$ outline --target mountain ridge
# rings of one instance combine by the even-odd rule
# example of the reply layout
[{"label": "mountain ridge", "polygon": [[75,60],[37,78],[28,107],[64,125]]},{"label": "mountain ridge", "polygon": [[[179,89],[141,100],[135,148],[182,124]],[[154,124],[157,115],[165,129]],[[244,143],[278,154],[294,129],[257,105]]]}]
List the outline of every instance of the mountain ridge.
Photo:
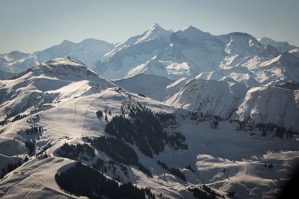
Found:
[{"label": "mountain ridge", "polygon": [[66,40],[63,41],[59,44],[45,49],[41,51],[37,51],[33,53],[23,53],[18,51],[14,51],[0,56],[4,59],[0,62],[0,69],[17,73],[21,72],[30,68],[38,64],[54,58],[60,58],[70,56],[80,60],[89,66],[92,65],[105,54],[111,50],[114,46],[114,45],[104,41],[93,39],[86,39],[78,43],[73,42]]},{"label": "mountain ridge", "polygon": [[8,54],[4,54],[0,56],[0,68],[5,71],[11,71],[21,72],[37,64],[52,58],[71,56],[82,61],[89,67],[109,79],[119,79],[136,75],[142,73],[165,76],[174,80],[184,78],[191,79],[198,76],[203,79],[222,80],[232,82],[242,82],[249,86],[273,85],[278,86],[293,83],[298,85],[298,56],[299,48],[284,42],[277,42],[268,38],[257,39],[248,33],[235,32],[221,35],[214,35],[200,30],[195,27],[190,26],[183,30],[173,31],[164,29],[157,24],[155,24],[144,32],[116,45],[101,41],[92,39],[87,39],[77,44],[69,41],[65,41],[60,44],[41,51],[30,54],[23,53],[15,51]]},{"label": "mountain ridge", "polygon": [[[162,75],[174,79],[179,79],[183,77],[191,79],[203,73],[213,73],[218,70],[232,71],[226,74],[220,72],[217,78],[212,78],[218,80],[224,80],[230,78],[237,82],[243,82],[248,86],[271,85],[285,84],[288,81],[298,82],[299,77],[292,75],[297,73],[299,63],[294,53],[290,53],[286,58],[288,52],[283,52],[278,50],[273,46],[262,43],[250,34],[237,32],[216,36],[204,32],[194,27],[189,28],[172,33],[166,37],[159,37],[136,44],[138,37],[133,37],[124,42],[113,53],[109,53],[100,61],[95,66],[96,71],[111,79],[120,79],[126,77],[133,76],[140,73],[146,73],[156,75]],[[250,75],[243,78],[243,74],[238,72],[237,68],[241,68]],[[284,57],[283,62],[279,61],[280,57]],[[277,69],[282,68],[284,71],[278,71]],[[282,82],[275,82],[278,78]],[[269,69],[271,72],[267,74]]]}]

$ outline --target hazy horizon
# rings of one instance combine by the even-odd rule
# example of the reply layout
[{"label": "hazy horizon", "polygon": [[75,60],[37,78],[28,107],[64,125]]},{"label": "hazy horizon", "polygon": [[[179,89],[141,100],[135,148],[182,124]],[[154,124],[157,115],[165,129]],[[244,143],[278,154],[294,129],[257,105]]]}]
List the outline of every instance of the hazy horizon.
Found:
[{"label": "hazy horizon", "polygon": [[16,50],[31,53],[38,50],[42,50],[60,43],[64,40],[68,40],[77,43],[85,39],[92,38],[105,41],[111,43],[116,43],[124,41],[145,31],[156,23],[165,29],[175,31],[184,29],[191,25],[203,31],[216,35],[226,34],[232,32],[246,32],[258,38],[263,37],[268,37],[277,41],[286,41],[294,45],[299,46],[299,20],[299,1],[293,0],[287,0],[282,2],[278,0],[263,0],[243,1],[231,0],[221,1],[213,0],[209,1],[197,0],[181,1],[183,0],[172,0],[144,2],[135,0],[123,1],[97,1],[93,0],[85,2],[79,0],[49,1],[27,0],[29,1],[12,0],[8,1],[0,0],[0,24],[1,28],[0,47],[0,53],[7,53]]}]

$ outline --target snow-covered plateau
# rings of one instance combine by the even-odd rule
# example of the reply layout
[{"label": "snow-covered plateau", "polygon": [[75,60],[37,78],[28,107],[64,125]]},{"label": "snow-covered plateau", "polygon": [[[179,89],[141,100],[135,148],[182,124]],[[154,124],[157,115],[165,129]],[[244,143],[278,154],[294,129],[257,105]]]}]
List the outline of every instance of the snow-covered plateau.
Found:
[{"label": "snow-covered plateau", "polygon": [[[173,79],[150,73],[129,76],[124,79],[111,81],[93,71],[77,59],[69,57],[47,60],[7,80],[0,80],[0,189],[0,198],[77,198],[81,197],[98,198],[274,198],[280,194],[299,160],[299,125],[299,91],[267,85],[249,87],[245,82],[217,80],[198,76],[191,78],[185,74],[180,78]],[[108,60],[134,45],[140,45],[147,42],[156,42],[156,38],[163,38],[158,43],[162,46],[168,42],[188,43],[190,48],[182,47],[177,60],[196,45],[201,46],[195,42],[202,37],[211,38],[211,34],[200,32],[192,27],[176,33],[165,31],[155,25],[150,31],[116,46],[116,50],[105,55]],[[231,48],[235,40],[243,35],[219,36],[221,41],[227,40],[230,45],[225,45],[215,38],[209,41],[219,44],[210,49],[216,52],[222,45],[230,54],[226,62],[234,62],[231,54],[243,48],[244,54],[259,49],[244,49],[240,42],[235,48]],[[203,70],[194,65],[194,71]],[[254,44],[259,42],[248,36]],[[188,36],[190,40],[184,39],[182,35]],[[258,48],[264,48],[261,44],[257,44]],[[155,60],[165,66],[165,62]],[[276,62],[272,60],[266,67]],[[127,57],[128,64],[133,62]],[[254,78],[253,82],[261,82]],[[116,67],[126,67],[124,64]],[[140,58],[137,53],[136,60]]]}]

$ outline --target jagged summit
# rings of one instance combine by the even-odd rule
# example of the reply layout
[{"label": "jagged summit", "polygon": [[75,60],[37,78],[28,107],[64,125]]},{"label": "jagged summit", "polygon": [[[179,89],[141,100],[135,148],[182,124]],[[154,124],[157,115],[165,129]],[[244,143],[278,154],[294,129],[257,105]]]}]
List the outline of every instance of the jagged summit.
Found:
[{"label": "jagged summit", "polygon": [[168,31],[164,29],[159,25],[156,23],[151,27],[139,37],[135,43],[136,44],[143,42],[148,41],[159,38],[164,38],[168,36],[173,32],[169,31]]},{"label": "jagged summit", "polygon": [[159,25],[160,24],[155,23],[154,25],[149,28],[146,32],[170,32],[166,30]]},{"label": "jagged summit", "polygon": [[156,23],[149,29],[164,29],[157,23]]}]

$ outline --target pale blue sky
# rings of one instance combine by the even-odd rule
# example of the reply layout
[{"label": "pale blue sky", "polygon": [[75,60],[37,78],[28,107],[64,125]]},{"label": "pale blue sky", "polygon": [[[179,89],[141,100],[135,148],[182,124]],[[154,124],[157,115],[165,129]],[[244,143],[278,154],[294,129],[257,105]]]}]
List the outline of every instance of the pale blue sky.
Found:
[{"label": "pale blue sky", "polygon": [[186,28],[190,25],[194,26],[203,31],[218,35],[236,31],[249,33],[258,38],[265,36],[272,38],[279,41],[287,41],[292,44],[299,46],[299,0],[147,0],[149,1],[141,0],[0,0],[0,53],[9,52],[13,50],[19,50],[25,52],[33,52],[37,50],[42,50],[53,45],[59,44],[65,39],[70,41],[79,42],[87,38],[91,38],[100,39],[108,42],[115,43],[127,40],[130,37],[142,33],[155,23],[157,23],[165,29],[177,30]]}]

